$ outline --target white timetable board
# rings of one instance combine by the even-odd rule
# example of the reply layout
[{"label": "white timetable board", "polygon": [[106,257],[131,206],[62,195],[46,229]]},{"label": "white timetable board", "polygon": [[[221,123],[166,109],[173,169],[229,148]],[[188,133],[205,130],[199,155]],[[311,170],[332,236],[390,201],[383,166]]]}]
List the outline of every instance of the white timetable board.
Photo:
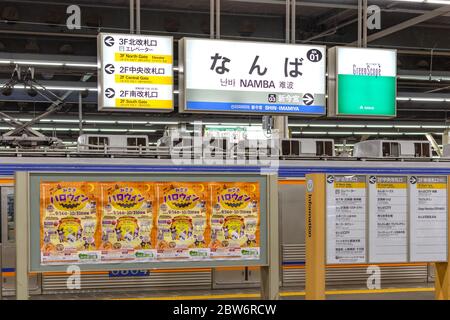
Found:
[{"label": "white timetable board", "polygon": [[327,224],[326,236],[327,264],[363,263],[366,262],[366,175],[327,175],[326,180],[326,226]]},{"label": "white timetable board", "polygon": [[379,176],[369,176],[369,242],[369,263],[396,262],[407,262],[408,258],[408,239],[407,235],[408,229],[407,225],[408,211],[408,195],[407,176]]},{"label": "white timetable board", "polygon": [[447,189],[447,176],[411,176],[409,179],[410,201],[410,262],[438,262],[447,260],[447,230],[448,226],[447,217],[448,208]]}]

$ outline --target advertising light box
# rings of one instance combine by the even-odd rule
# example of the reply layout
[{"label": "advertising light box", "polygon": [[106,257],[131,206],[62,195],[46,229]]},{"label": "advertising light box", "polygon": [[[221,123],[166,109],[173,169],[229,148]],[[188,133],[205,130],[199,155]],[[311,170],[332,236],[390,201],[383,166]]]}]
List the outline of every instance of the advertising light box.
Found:
[{"label": "advertising light box", "polygon": [[261,114],[279,114],[320,116],[326,114],[326,83],[325,79],[326,57],[326,51],[324,46],[280,44],[222,40],[210,40],[185,38],[179,41],[180,87],[179,104],[181,112]]},{"label": "advertising light box", "polygon": [[389,118],[396,116],[397,72],[397,55],[396,50],[392,50],[365,48],[334,47],[328,50],[329,59],[328,63],[329,81],[329,116]]},{"label": "advertising light box", "polygon": [[60,270],[71,263],[90,270],[99,269],[111,270],[128,268],[139,269],[146,267],[180,267],[187,263],[191,266],[216,266],[263,265],[267,264],[267,233],[268,177],[250,174],[237,176],[227,175],[210,176],[205,174],[177,176],[164,173],[155,175],[116,174],[116,179],[108,179],[106,175],[75,176],[68,174],[48,174],[32,176],[31,211],[36,214],[31,215],[31,258],[33,270]]},{"label": "advertising light box", "polygon": [[120,111],[147,111],[168,112],[173,111],[173,37],[125,34],[111,34],[99,33],[97,41],[99,70],[98,75],[98,102],[99,110]]}]

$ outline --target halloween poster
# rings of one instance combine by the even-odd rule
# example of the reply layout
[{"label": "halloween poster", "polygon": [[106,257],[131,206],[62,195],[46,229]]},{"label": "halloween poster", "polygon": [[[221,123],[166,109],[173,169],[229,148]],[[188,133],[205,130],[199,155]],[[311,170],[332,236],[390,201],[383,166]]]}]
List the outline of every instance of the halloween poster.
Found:
[{"label": "halloween poster", "polygon": [[158,260],[163,259],[186,258],[192,260],[209,258],[209,250],[208,245],[209,241],[208,214],[209,207],[207,183],[201,182],[164,182],[156,185],[158,205],[157,218],[157,238]]},{"label": "halloween poster", "polygon": [[40,230],[41,264],[45,265],[54,264],[81,263],[89,263],[96,262],[100,259],[100,254],[98,250],[99,243],[98,234],[97,200],[98,185],[94,182],[42,182],[40,185]]},{"label": "halloween poster", "polygon": [[152,183],[140,182],[107,182],[105,183],[100,183],[101,197],[101,239],[102,261],[109,262],[128,261],[141,262],[152,261],[156,260],[156,253],[154,237],[154,186]]},{"label": "halloween poster", "polygon": [[234,257],[242,259],[258,259],[260,252],[260,194],[259,183],[250,182],[222,183],[219,182],[210,184],[212,213],[210,219],[211,232],[210,253],[213,258],[227,257],[230,258]]}]

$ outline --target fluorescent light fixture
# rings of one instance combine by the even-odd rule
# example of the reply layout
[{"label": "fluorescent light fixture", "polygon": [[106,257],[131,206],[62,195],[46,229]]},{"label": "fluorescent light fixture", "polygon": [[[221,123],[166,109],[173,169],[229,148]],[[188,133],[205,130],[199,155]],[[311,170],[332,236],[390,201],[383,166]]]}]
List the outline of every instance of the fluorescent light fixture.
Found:
[{"label": "fluorescent light fixture", "polygon": [[151,124],[175,124],[173,125],[180,123],[177,121],[150,121],[146,123]]},{"label": "fluorescent light fixture", "polygon": [[403,134],[408,135],[424,135],[427,133],[425,132],[406,132]]},{"label": "fluorescent light fixture", "polygon": [[293,134],[308,135],[325,135],[328,133],[326,132],[293,132]]},{"label": "fluorescent light fixture", "polygon": [[[53,90],[68,91],[86,91],[84,90],[93,91],[98,91],[98,89],[93,87],[74,87],[56,86],[46,86],[44,85],[45,88],[49,90]],[[38,86],[37,89],[40,89]]]},{"label": "fluorescent light fixture", "polygon": [[325,127],[323,128],[330,127],[335,127],[338,125],[334,124],[310,124],[309,127]]},{"label": "fluorescent light fixture", "polygon": [[404,97],[397,97],[396,100],[399,101],[408,101],[412,98]]},{"label": "fluorescent light fixture", "polygon": [[394,1],[403,2],[411,2],[427,4],[438,4],[449,5],[450,3],[449,4],[448,0],[396,0]]},{"label": "fluorescent light fixture", "polygon": [[399,132],[379,132],[380,135],[403,135],[403,133]]},{"label": "fluorescent light fixture", "polygon": [[355,135],[376,135],[379,133],[377,132],[354,132]]},{"label": "fluorescent light fixture", "polygon": [[107,124],[112,124],[116,123],[116,121],[110,120],[85,120],[86,123],[90,123]]},{"label": "fluorescent light fixture", "polygon": [[415,128],[420,129],[421,126],[417,125],[396,125],[393,127],[398,128]]},{"label": "fluorescent light fixture", "polygon": [[151,133],[153,132],[157,132],[157,130],[151,129],[130,129],[127,131],[132,132],[147,132]]},{"label": "fluorescent light fixture", "polygon": [[443,129],[448,128],[448,126],[442,125],[425,125],[421,127],[424,129]]},{"label": "fluorescent light fixture", "polygon": [[351,135],[354,133],[352,132],[328,132],[329,135]]},{"label": "fluorescent light fixture", "polygon": [[16,60],[11,62],[14,64],[27,65],[33,65],[50,66],[63,66],[63,63],[59,62],[41,61],[30,61]]},{"label": "fluorescent light fixture", "polygon": [[119,124],[146,124],[149,122],[145,121],[114,121],[117,122]]},{"label": "fluorescent light fixture", "polygon": [[289,127],[308,127],[308,124],[288,124]]},{"label": "fluorescent light fixture", "polygon": [[367,128],[393,128],[393,125],[385,125],[379,124],[381,125],[366,125]]},{"label": "fluorescent light fixture", "polygon": [[417,98],[413,97],[409,99],[412,101],[427,102],[445,102],[445,99],[443,98],[419,98],[419,97]]},{"label": "fluorescent light fixture", "polygon": [[344,124],[340,125],[337,125],[337,127],[348,128],[364,128],[365,126],[365,125],[349,124]]},{"label": "fluorescent light fixture", "polygon": [[62,65],[70,67],[80,67],[97,68],[98,66],[98,64],[96,63],[65,63]]}]

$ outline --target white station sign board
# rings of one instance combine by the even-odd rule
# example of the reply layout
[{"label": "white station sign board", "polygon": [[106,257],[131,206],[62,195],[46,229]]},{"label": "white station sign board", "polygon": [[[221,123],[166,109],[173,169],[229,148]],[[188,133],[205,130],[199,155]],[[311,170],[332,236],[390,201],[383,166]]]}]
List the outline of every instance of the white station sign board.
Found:
[{"label": "white station sign board", "polygon": [[410,189],[410,207],[411,211],[410,224],[410,255],[411,261],[424,262],[443,261],[447,261],[447,218],[448,207],[447,190],[447,176],[411,176],[409,181]]},{"label": "white station sign board", "polygon": [[407,241],[407,231],[408,199],[407,176],[369,176],[369,262],[405,262],[408,260]]},{"label": "white station sign board", "polygon": [[324,46],[281,44],[271,43],[183,38],[179,43],[180,79],[180,92],[179,103],[181,112],[268,114],[313,115],[326,115],[326,83],[325,79],[326,67],[326,50]]},{"label": "white station sign board", "polygon": [[326,232],[327,263],[333,264],[344,263],[365,263],[366,257],[366,176],[362,175],[328,175],[326,183],[327,212],[326,217],[326,222],[327,228]]},{"label": "white station sign board", "polygon": [[99,62],[98,85],[98,100],[99,110],[118,111],[148,111],[168,112],[173,111],[173,41],[172,37],[127,34],[111,34],[99,33],[98,38],[98,58]]}]

